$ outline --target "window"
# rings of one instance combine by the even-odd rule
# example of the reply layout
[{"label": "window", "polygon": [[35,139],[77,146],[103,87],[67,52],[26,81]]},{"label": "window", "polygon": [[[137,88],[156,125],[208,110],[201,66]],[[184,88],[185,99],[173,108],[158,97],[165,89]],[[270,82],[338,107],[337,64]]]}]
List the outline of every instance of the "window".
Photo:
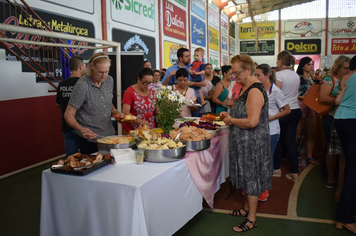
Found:
[{"label": "window", "polygon": [[355,0],[329,0],[329,18],[348,17],[355,17],[356,13],[356,4]]},{"label": "window", "polygon": [[[297,19],[301,19],[322,18],[326,18],[326,0],[315,0],[315,1],[297,5],[281,9],[281,20]],[[335,2],[341,0],[334,0]]]}]

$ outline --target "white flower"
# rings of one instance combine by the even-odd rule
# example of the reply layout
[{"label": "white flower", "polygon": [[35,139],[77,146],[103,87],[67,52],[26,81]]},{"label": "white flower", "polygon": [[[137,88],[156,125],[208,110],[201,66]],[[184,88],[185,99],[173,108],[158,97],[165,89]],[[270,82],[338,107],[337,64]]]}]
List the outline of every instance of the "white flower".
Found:
[{"label": "white flower", "polygon": [[169,85],[165,87],[169,90],[172,90],[172,86]]}]

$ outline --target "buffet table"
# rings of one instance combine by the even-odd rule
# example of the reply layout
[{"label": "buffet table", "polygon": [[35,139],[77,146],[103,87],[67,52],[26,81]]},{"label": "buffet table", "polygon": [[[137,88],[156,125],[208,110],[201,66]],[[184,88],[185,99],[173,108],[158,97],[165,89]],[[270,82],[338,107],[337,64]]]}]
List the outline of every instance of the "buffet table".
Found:
[{"label": "buffet table", "polygon": [[[41,218],[40,231],[41,236],[54,235],[125,235],[156,235],[171,235],[184,225],[202,209],[202,196],[206,199],[211,199],[210,203],[211,207],[213,194],[225,180],[228,175],[228,151],[220,152],[216,157],[216,148],[221,149],[222,144],[228,135],[228,130],[218,136],[212,144],[211,149],[201,152],[191,152],[186,155],[186,159],[168,163],[152,163],[146,162],[141,165],[132,164],[124,165],[109,165],[82,177],[52,173],[48,168],[42,174]],[[201,166],[202,177],[189,171],[194,171],[194,166]],[[205,176],[210,176],[206,181],[201,181]]]}]

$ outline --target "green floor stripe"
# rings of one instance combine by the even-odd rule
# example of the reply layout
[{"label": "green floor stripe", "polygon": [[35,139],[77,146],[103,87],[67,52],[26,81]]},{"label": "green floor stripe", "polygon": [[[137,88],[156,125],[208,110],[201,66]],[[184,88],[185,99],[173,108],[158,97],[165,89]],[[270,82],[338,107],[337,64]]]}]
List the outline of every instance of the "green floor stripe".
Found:
[{"label": "green floor stripe", "polygon": [[298,196],[297,213],[298,217],[316,218],[323,219],[334,220],[336,212],[337,204],[334,199],[335,199],[335,193],[336,189],[330,189],[326,188],[325,181],[321,175],[321,170],[320,166],[315,166],[307,175],[302,183]]},{"label": "green floor stripe", "polygon": [[[314,236],[320,235],[327,236],[346,236],[351,234],[346,230],[337,230],[333,224],[314,223],[310,222],[267,218],[257,217],[258,227],[250,231],[243,234],[245,236],[267,236],[271,235],[276,236],[298,236],[302,235],[309,236],[309,235]],[[176,236],[196,236],[200,235],[209,236],[235,236],[238,234],[232,230],[232,227],[243,221],[245,218],[237,217],[233,217],[226,214],[205,211],[201,211],[190,221],[182,228],[173,235]]]}]

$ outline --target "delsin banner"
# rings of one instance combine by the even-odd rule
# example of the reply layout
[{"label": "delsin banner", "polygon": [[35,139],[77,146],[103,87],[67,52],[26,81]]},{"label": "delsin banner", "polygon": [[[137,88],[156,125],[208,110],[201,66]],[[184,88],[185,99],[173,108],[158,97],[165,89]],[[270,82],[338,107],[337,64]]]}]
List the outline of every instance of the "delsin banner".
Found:
[{"label": "delsin banner", "polygon": [[205,23],[196,18],[197,17],[192,16],[191,19],[191,31],[192,43],[204,47],[206,46],[206,28]]},{"label": "delsin banner", "polygon": [[291,54],[296,55],[316,54],[320,54],[321,52],[321,39],[305,39],[301,40],[285,40],[285,50],[289,51]]}]

